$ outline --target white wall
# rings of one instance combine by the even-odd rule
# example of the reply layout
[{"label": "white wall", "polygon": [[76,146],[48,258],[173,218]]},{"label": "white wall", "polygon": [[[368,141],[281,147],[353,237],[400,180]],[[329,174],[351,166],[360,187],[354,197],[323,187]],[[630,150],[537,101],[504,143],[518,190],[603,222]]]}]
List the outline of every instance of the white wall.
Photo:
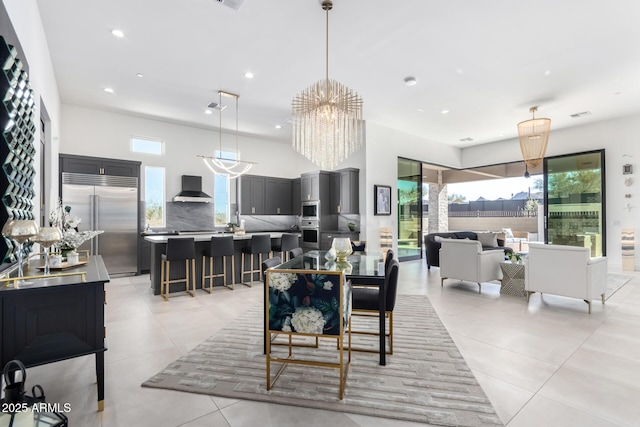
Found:
[{"label": "white wall", "polygon": [[[380,228],[389,227],[393,230],[394,250],[397,254],[398,223],[397,214],[397,159],[400,157],[458,168],[461,164],[460,153],[459,149],[444,145],[372,123],[367,123],[366,168],[362,169],[360,175],[361,228],[364,232],[361,238],[367,241],[367,247],[376,250],[380,248]],[[390,185],[392,189],[392,216],[374,216],[373,195],[374,185]]]},{"label": "white wall", "polygon": [[[26,60],[30,66],[29,78],[34,95],[37,110],[34,118],[37,130],[34,144],[37,150],[34,164],[36,168],[35,189],[37,195],[44,191],[49,208],[51,202],[55,203],[58,196],[58,138],[60,131],[60,99],[46,40],[41,22],[36,0],[3,0],[4,4],[26,56]],[[48,168],[45,189],[40,188],[40,172],[39,167],[41,154],[39,145],[40,135],[39,117],[41,106],[45,107],[50,120],[50,132],[46,139],[47,157],[46,161]],[[40,213],[39,205],[34,207],[34,213],[37,219]]]},{"label": "white wall", "polygon": [[[63,131],[60,147],[61,153],[142,161],[143,166],[155,166],[164,167],[166,171],[166,196],[168,200],[180,191],[182,174],[203,176],[203,191],[209,194],[213,193],[213,174],[196,154],[213,155],[215,150],[219,148],[219,134],[217,130],[192,127],[184,125],[72,105],[62,104],[62,123]],[[289,178],[299,177],[301,173],[318,169],[315,165],[294,151],[289,144],[257,139],[241,135],[238,143],[241,159],[258,163],[251,168],[250,174]],[[130,152],[130,136],[154,138],[164,141],[165,153],[161,156]],[[235,135],[223,133],[223,149],[235,151]]]}]

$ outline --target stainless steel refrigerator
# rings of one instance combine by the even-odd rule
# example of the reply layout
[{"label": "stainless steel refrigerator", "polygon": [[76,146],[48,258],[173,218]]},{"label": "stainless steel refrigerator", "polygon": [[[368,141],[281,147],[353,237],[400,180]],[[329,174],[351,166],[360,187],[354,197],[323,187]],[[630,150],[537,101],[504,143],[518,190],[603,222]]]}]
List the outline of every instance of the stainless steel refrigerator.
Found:
[{"label": "stainless steel refrigerator", "polygon": [[79,250],[90,250],[91,255],[101,255],[110,275],[120,275],[135,274],[137,270],[138,236],[138,178],[130,177],[103,175],[96,175],[62,172],[62,198],[63,206],[71,206],[71,217],[79,217],[82,221],[78,227],[79,231],[90,230],[103,230],[103,233],[84,243]]}]

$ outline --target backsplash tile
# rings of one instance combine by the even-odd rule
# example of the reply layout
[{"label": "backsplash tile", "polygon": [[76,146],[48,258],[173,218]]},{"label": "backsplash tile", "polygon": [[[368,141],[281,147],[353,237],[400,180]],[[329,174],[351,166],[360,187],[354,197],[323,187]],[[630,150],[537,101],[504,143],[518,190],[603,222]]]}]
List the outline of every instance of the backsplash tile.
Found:
[{"label": "backsplash tile", "polygon": [[190,202],[166,202],[166,228],[181,231],[214,230],[214,206],[212,203]]}]

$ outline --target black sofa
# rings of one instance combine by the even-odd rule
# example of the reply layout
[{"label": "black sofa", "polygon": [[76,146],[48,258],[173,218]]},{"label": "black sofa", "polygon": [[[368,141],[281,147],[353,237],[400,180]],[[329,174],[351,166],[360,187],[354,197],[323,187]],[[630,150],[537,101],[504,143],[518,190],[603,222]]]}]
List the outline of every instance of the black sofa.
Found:
[{"label": "black sofa", "polygon": [[[431,266],[435,266],[439,267],[439,251],[441,247],[441,242],[437,241],[436,237],[447,239],[463,239],[478,240],[476,232],[466,231],[460,231],[456,232],[449,232],[429,233],[424,236],[424,240],[426,255],[425,259],[426,259],[428,270]],[[506,253],[514,252],[512,248],[504,246],[505,241],[501,239],[497,239],[498,246],[483,246],[483,250],[502,250]]]}]

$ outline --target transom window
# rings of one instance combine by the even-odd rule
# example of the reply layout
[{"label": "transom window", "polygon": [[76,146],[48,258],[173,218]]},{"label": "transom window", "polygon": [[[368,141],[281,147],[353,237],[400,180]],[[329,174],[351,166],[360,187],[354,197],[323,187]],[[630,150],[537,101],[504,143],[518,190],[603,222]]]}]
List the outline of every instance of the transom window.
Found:
[{"label": "transom window", "polygon": [[154,139],[137,137],[131,137],[130,142],[131,142],[130,147],[132,152],[145,153],[145,154],[162,155],[163,153],[163,141]]}]

